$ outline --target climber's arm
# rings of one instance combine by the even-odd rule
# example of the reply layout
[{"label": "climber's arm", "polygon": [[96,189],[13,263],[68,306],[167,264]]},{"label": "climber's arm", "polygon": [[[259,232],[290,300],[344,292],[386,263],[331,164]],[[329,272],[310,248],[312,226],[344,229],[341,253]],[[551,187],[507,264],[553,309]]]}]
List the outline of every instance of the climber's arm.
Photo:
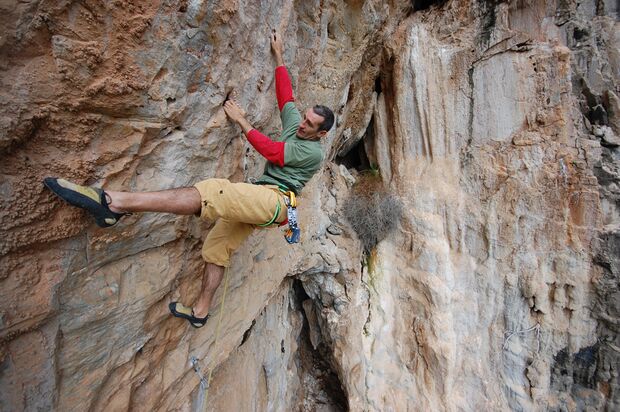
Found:
[{"label": "climber's arm", "polygon": [[283,51],[283,45],[281,35],[274,30],[270,36],[271,48],[275,58],[276,62],[275,76],[276,92],[279,110],[282,111],[285,104],[294,101],[292,86],[291,81],[284,63],[282,55]]},{"label": "climber's arm", "polygon": [[283,128],[283,132],[281,136],[278,140],[282,140],[289,136],[294,135],[301,122],[301,115],[295,105],[291,80],[287,70],[284,65],[284,61],[282,55],[283,49],[282,36],[274,30],[271,36],[271,47],[276,61],[275,78],[276,95]]},{"label": "climber's arm", "polygon": [[255,129],[253,127],[246,119],[243,111],[237,103],[233,100],[229,100],[224,104],[224,109],[228,117],[239,125],[242,129],[247,139],[258,152],[270,162],[275,164],[281,167],[284,166],[284,142],[275,142]]},{"label": "climber's arm", "polygon": [[257,151],[270,162],[282,167],[284,166],[285,142],[280,142],[272,141],[268,136],[264,135],[255,129],[252,129],[247,132],[244,132],[248,140]]}]

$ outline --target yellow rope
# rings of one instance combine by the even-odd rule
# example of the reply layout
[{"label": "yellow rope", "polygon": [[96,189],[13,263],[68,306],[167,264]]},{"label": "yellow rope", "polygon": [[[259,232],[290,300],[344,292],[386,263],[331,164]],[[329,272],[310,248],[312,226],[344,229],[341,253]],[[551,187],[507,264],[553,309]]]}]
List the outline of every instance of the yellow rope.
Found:
[{"label": "yellow rope", "polygon": [[[213,345],[213,351],[214,353],[218,343],[221,321],[222,321],[223,311],[228,285],[229,269],[230,268],[226,267],[224,277],[224,290],[222,298],[220,305],[220,311],[218,319],[218,322],[216,326],[216,330],[215,337]],[[211,367],[209,371],[207,382],[207,387],[205,393],[205,400],[204,402],[205,406],[205,410],[208,403],[208,393],[212,377],[214,367]]]}]

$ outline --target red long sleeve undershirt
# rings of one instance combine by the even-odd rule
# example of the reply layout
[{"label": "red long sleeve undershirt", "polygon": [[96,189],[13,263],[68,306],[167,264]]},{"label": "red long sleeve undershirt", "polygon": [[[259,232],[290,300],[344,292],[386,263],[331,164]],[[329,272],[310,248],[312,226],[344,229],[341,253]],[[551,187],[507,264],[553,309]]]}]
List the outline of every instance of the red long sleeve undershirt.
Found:
[{"label": "red long sleeve undershirt", "polygon": [[[267,136],[255,129],[251,129],[246,136],[248,140],[257,151],[270,162],[282,167],[284,166],[284,150],[285,142],[274,142]],[[276,95],[280,112],[286,103],[294,101],[291,81],[285,66],[278,66],[275,71]]]},{"label": "red long sleeve undershirt", "polygon": [[285,142],[273,142],[268,136],[264,135],[255,129],[251,129],[246,136],[248,140],[257,151],[270,162],[282,167],[284,166],[284,148]]},{"label": "red long sleeve undershirt", "polygon": [[279,110],[281,111],[286,103],[294,101],[292,86],[291,81],[285,66],[278,66],[275,70],[276,95],[278,103]]}]

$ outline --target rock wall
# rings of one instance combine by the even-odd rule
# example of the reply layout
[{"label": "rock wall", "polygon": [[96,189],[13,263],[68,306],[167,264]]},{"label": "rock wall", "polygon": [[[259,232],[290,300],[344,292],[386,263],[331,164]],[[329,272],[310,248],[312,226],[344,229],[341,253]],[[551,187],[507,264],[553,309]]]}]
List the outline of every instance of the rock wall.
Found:
[{"label": "rock wall", "polygon": [[[614,410],[620,407],[618,376],[620,360],[619,221],[620,70],[618,8],[614,1],[378,1],[374,0],[320,1],[66,1],[3,2],[0,71],[1,240],[0,251],[0,410],[570,410]],[[279,129],[268,36],[273,27],[285,35],[285,55],[300,108],[321,102],[334,108],[338,124],[324,142],[329,161],[305,189],[300,210],[304,235],[302,245],[287,246],[279,230],[258,230],[236,254],[230,269],[225,306],[213,308],[210,323],[200,331],[168,315],[167,303],[182,296],[188,302],[197,295],[203,268],[199,250],[210,225],[195,218],[158,214],[132,215],[111,229],[99,229],[80,211],[63,204],[42,188],[41,178],[52,175],[116,189],[145,191],[189,185],[208,176],[247,182],[261,174],[262,162],[223,114],[222,101],[234,93],[256,127],[271,135]],[[364,179],[370,166],[403,203],[404,213],[396,231],[378,245],[370,260],[342,214],[354,181]],[[195,358],[201,374],[213,377],[207,396],[190,362]]]}]

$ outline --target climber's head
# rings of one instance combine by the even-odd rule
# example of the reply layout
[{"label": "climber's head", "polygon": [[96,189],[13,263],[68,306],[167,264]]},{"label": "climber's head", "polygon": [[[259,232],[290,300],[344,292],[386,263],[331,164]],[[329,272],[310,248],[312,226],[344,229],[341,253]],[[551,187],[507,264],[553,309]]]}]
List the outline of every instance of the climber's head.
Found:
[{"label": "climber's head", "polygon": [[303,120],[297,130],[297,137],[304,140],[318,140],[325,136],[332,127],[334,123],[334,114],[327,106],[317,105],[305,112]]}]

